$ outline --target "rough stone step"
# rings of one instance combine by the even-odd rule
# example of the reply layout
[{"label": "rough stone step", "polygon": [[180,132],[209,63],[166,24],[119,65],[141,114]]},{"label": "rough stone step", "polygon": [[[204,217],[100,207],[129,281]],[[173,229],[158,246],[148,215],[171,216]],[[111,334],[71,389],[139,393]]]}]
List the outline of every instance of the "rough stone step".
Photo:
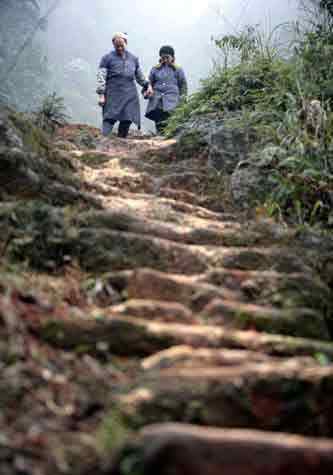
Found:
[{"label": "rough stone step", "polygon": [[333,437],[333,404],[332,400],[333,376],[333,365],[325,367],[306,366],[302,363],[290,365],[283,363],[268,363],[254,363],[233,367],[220,367],[184,369],[179,368],[140,375],[134,390],[117,398],[120,410],[131,427],[138,428],[148,424],[173,421],[228,428],[244,428],[295,433],[320,437]]},{"label": "rough stone step", "polygon": [[152,236],[185,244],[228,246],[244,246],[280,243],[284,243],[290,240],[295,232],[281,228],[278,232],[272,225],[269,227],[260,227],[255,223],[244,223],[243,225],[235,222],[226,222],[222,223],[214,222],[200,226],[201,225],[191,227],[174,223],[163,223],[157,220],[150,220],[144,217],[138,217],[138,215],[130,212],[105,211],[101,212],[89,212],[84,214],[79,217],[78,223],[81,227],[94,228],[103,228],[111,230],[117,230]]},{"label": "rough stone step", "polygon": [[[318,338],[324,340],[330,340],[330,335],[324,317],[320,312],[305,308],[292,308],[284,309],[258,306],[242,303],[242,295],[235,290],[231,290],[196,281],[192,277],[166,274],[150,270],[141,269],[131,275],[126,284],[126,292],[129,299],[152,300],[157,300],[165,302],[176,302],[184,305],[189,308],[195,313],[201,312],[202,321],[228,328],[249,329],[260,331],[312,338]],[[114,277],[110,276],[109,285],[114,285]]]},{"label": "rough stone step", "polygon": [[225,268],[228,269],[250,271],[274,271],[282,273],[301,273],[308,274],[312,270],[307,260],[305,251],[302,256],[297,255],[296,251],[286,247],[272,246],[274,247],[258,248],[253,247],[247,248],[231,248],[212,249],[210,255],[211,267]]},{"label": "rough stone step", "polygon": [[329,341],[331,338],[323,315],[314,310],[303,308],[280,309],[252,304],[246,304],[235,301],[231,301],[219,299],[214,299],[203,309],[202,316],[209,324],[217,325],[221,325],[225,328],[234,328],[246,330],[251,329],[268,333],[282,334],[308,338],[315,338]]},{"label": "rough stone step", "polygon": [[280,272],[291,273],[298,272],[307,274],[311,270],[304,260],[289,249],[282,247],[258,248],[253,247],[249,248],[219,247],[178,244],[168,240],[133,233],[112,231],[102,228],[89,228],[80,230],[77,245],[81,264],[84,269],[98,271],[106,271],[110,269],[121,270],[142,267],[149,267],[159,270],[189,274],[195,274],[202,273],[214,267],[221,267],[244,270],[275,270]]},{"label": "rough stone step", "polygon": [[[138,269],[137,271],[127,275],[126,288],[126,292],[129,299],[139,299],[158,300],[166,302],[177,302],[184,305],[189,308],[194,312],[199,312],[211,301],[216,298],[231,299],[242,298],[238,292],[216,287],[212,285],[204,283],[197,283],[192,277],[178,274],[176,275],[155,271],[151,269]],[[107,280],[112,286],[117,280],[117,275],[111,274]]]},{"label": "rough stone step", "polygon": [[112,231],[102,228],[87,228],[80,231],[77,243],[77,251],[79,255],[80,264],[84,270],[99,272],[105,272],[111,269],[118,270],[133,269],[148,266],[155,269],[188,274],[203,272],[207,269],[208,264],[204,249],[183,245],[166,240],[131,233]]},{"label": "rough stone step", "polygon": [[164,188],[170,188],[179,189],[190,192],[194,192],[198,190],[202,182],[208,179],[207,173],[196,171],[187,171],[183,170],[178,172],[166,174],[160,178],[156,180],[156,185],[157,189]]},{"label": "rough stone step", "polygon": [[[171,301],[145,299],[131,299],[122,304],[110,306],[105,312],[106,315],[131,317],[162,322],[189,324],[206,324],[220,326],[224,328],[263,331],[267,333],[276,333],[294,336],[320,339],[329,341],[330,337],[323,317],[320,313],[307,309],[300,308],[284,310],[245,304],[235,301],[217,299],[213,298],[210,289],[207,289],[207,299],[213,299],[203,310],[201,314],[191,312],[187,306]],[[194,286],[187,285],[189,296],[184,295],[184,289],[180,290],[183,294],[181,299],[190,305]],[[144,292],[150,291],[158,296],[159,292],[151,283],[149,288],[143,286]],[[172,284],[172,280],[163,279],[161,283]],[[199,288],[198,293],[201,289],[201,304],[203,301],[203,289]],[[130,297],[132,291],[130,287],[129,293]],[[162,292],[168,289],[162,288]],[[220,295],[224,293],[219,290]]]},{"label": "rough stone step", "polygon": [[197,194],[187,191],[183,190],[177,190],[173,188],[163,187],[154,192],[160,197],[169,198],[177,201],[181,201],[191,205],[203,206],[204,201],[202,197]]},{"label": "rough stone step", "polygon": [[149,475],[159,474],[190,475],[293,475],[297,474],[308,475],[327,475],[333,472],[333,441],[328,439],[317,439],[292,435],[284,433],[277,433],[243,430],[231,430],[203,427],[186,424],[169,424],[149,425],[142,430],[119,451],[113,461],[109,475],[123,475],[122,468],[132,462],[131,468],[134,472]]},{"label": "rough stone step", "polygon": [[136,300],[129,300],[122,304],[112,306],[108,308],[108,313],[113,316],[121,316],[134,317],[149,320],[174,323],[195,324],[201,323],[199,317],[194,315],[188,308],[181,304],[174,302],[166,302],[155,300]]},{"label": "rough stone step", "polygon": [[158,198],[157,203],[161,205],[167,205],[176,211],[184,213],[193,214],[203,219],[209,219],[219,221],[237,221],[238,217],[231,213],[221,212],[217,212],[213,211],[206,207],[201,205],[199,206],[192,203],[190,204],[184,201],[167,198]]},{"label": "rough stone step", "polygon": [[201,314],[194,314],[185,306],[179,303],[154,300],[130,300],[123,304],[111,306],[107,311],[107,315],[133,317],[162,322],[189,324],[198,324],[203,323],[232,329],[253,330],[271,333],[331,341],[326,324],[322,315],[312,310],[299,308],[284,310],[268,307],[256,306],[252,304],[243,304],[237,301],[214,299],[203,310]]},{"label": "rough stone step", "polygon": [[215,299],[230,300],[240,302],[257,302],[265,306],[273,306],[279,309],[293,310],[301,307],[313,309],[328,319],[331,313],[331,293],[327,286],[321,282],[315,275],[286,274],[253,272],[246,272],[230,270],[230,274],[228,279],[229,270],[223,270],[219,269],[218,273],[224,273],[226,277],[221,281],[195,275],[191,276],[164,273],[148,269],[139,269],[135,272],[131,271],[123,273],[110,273],[105,278],[106,282],[117,289],[131,299],[139,299],[158,300],[168,302],[177,302],[186,306],[196,313],[200,312]]},{"label": "rough stone step", "polygon": [[331,313],[332,301],[331,289],[322,281],[316,273],[303,274],[297,273],[293,274],[289,274],[267,271],[246,271],[227,269],[214,269],[214,270],[198,277],[197,281],[208,283],[218,287],[220,286],[235,291],[241,291],[246,301],[255,302],[258,304],[268,304],[284,308],[292,308],[302,306],[319,310],[326,314]]},{"label": "rough stone step", "polygon": [[329,360],[333,360],[333,344],[309,339],[272,335],[248,331],[234,331],[212,326],[159,323],[128,317],[110,317],[102,311],[98,314],[74,319],[69,316],[65,318],[60,316],[39,318],[35,317],[34,321],[30,323],[32,330],[50,343],[65,349],[85,348],[87,353],[95,353],[102,342],[107,352],[131,357],[149,356],[174,346],[187,345],[198,348],[232,349],[256,351],[275,356],[319,356]]},{"label": "rough stone step", "polygon": [[85,151],[79,150],[75,150],[70,152],[70,156],[76,158],[80,165],[83,165],[94,168],[98,168],[102,166],[107,166],[107,162],[113,159],[108,153],[96,150]]},{"label": "rough stone step", "polygon": [[[159,371],[164,369],[177,368],[195,368],[220,367],[239,366],[250,363],[264,363],[278,361],[282,359],[254,351],[202,348],[195,348],[184,345],[170,348],[153,355],[142,360],[141,364],[143,371]],[[317,363],[316,359],[311,357],[295,357],[283,359],[284,364],[291,365],[300,364],[313,366]]]},{"label": "rough stone step", "polygon": [[199,218],[203,220],[210,220],[215,222],[232,221],[237,222],[239,217],[231,213],[213,212],[205,207],[196,205],[192,201],[190,205],[184,201],[167,198],[161,198],[154,195],[148,195],[144,193],[130,193],[118,188],[112,188],[117,191],[110,199],[106,201],[106,209],[115,209],[115,195],[120,206],[117,206],[118,209],[129,209],[137,213],[143,214],[147,217],[165,222],[166,215],[169,222],[188,223],[192,222],[194,218]]},{"label": "rough stone step", "polygon": [[105,211],[103,212],[92,212],[81,215],[78,221],[79,226],[89,228],[103,228],[111,230],[124,231],[133,233],[146,235],[185,244],[197,244],[246,246],[260,242],[261,238],[260,234],[252,230],[242,229],[238,223],[225,223],[223,224],[215,223],[205,227],[190,227],[174,223],[166,223],[156,220],[150,220],[130,212]]},{"label": "rough stone step", "polygon": [[123,193],[142,193],[153,194],[155,191],[155,180],[147,173],[137,173],[130,170],[116,168],[118,160],[117,158],[111,158],[112,162],[109,169],[99,167],[98,169],[94,170],[86,169],[84,172],[84,179],[90,183],[92,183],[96,181],[105,185],[122,190]]}]

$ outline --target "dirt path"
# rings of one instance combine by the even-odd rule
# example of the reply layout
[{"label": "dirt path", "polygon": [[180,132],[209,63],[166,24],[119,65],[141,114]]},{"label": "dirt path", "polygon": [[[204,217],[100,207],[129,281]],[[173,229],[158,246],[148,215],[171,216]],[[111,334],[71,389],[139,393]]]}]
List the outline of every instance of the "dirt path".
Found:
[{"label": "dirt path", "polygon": [[[96,440],[94,431],[108,415],[108,442],[113,447],[126,429],[137,431],[150,424],[175,423],[146,429],[113,467],[113,474],[166,473],[199,475],[242,474],[327,474],[333,470],[333,442],[319,442],[316,438],[331,438],[333,434],[333,346],[331,342],[332,298],[329,279],[324,278],[328,255],[315,253],[313,247],[300,239],[297,231],[265,219],[254,219],[232,209],[226,182],[222,186],[201,156],[183,161],[175,154],[172,141],[133,138],[127,141],[116,139],[102,142],[97,151],[75,150],[71,153],[76,161],[87,192],[93,193],[101,204],[100,209],[87,211],[74,217],[79,233],[79,271],[68,270],[71,292],[64,305],[46,315],[39,301],[34,303],[34,318],[28,321],[35,339],[42,339],[53,356],[47,356],[49,374],[42,370],[41,378],[61,388],[61,381],[53,381],[54,366],[67,368],[67,380],[78,371],[90,376],[82,383],[73,378],[73,401],[60,390],[59,399],[48,409],[63,421],[62,434],[66,434],[75,448],[70,452],[74,462],[85,449],[84,468],[77,469],[61,451],[59,441],[52,446],[60,451],[53,464],[31,474],[54,473],[102,473],[102,467],[96,468],[92,439]],[[80,282],[89,277],[93,282],[90,300],[82,296]],[[53,429],[41,422],[42,430],[36,426],[31,436]],[[297,434],[304,437],[278,436],[275,432]],[[133,455],[143,465],[130,467]],[[80,405],[81,421],[74,407]],[[80,361],[74,358],[78,352],[84,356]],[[23,453],[16,463],[25,463]],[[42,382],[38,390],[43,398]],[[70,314],[75,306],[77,317]],[[82,400],[75,400],[79,390]],[[181,424],[205,426],[200,428]]]}]

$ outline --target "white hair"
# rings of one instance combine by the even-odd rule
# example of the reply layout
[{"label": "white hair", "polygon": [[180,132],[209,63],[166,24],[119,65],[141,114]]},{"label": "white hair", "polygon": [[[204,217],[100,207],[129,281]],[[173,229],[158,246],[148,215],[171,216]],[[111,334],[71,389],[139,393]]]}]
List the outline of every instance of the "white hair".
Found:
[{"label": "white hair", "polygon": [[114,43],[115,39],[119,38],[123,39],[127,44],[128,40],[128,36],[127,33],[121,32],[118,32],[114,33],[112,40]]}]

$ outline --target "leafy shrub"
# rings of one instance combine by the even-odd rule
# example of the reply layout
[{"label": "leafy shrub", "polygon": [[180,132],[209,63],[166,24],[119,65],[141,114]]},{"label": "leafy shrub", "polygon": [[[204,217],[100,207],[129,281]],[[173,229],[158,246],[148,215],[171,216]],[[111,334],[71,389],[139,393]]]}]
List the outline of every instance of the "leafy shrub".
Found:
[{"label": "leafy shrub", "polygon": [[[326,16],[312,20],[306,31],[296,28],[292,48],[292,54],[285,55],[285,50],[270,44],[271,36],[267,43],[254,28],[248,28],[238,36],[229,35],[215,42],[218,47],[227,50],[227,54],[238,58],[238,62],[230,67],[218,66],[209,78],[203,81],[200,90],[191,96],[188,101],[180,105],[169,121],[167,133],[172,136],[187,122],[200,115],[213,112],[222,116],[228,111],[236,111],[239,121],[255,130],[256,141],[252,151],[264,150],[266,146],[278,146],[283,152],[269,164],[271,179],[275,186],[271,196],[266,197],[268,208],[282,216],[295,222],[302,223],[333,225],[333,113],[330,106],[333,98],[333,18]],[[305,105],[315,101],[322,118],[318,131],[311,130],[306,123]],[[329,5],[333,3],[322,2],[321,10],[325,7],[330,16]],[[253,153],[253,160],[261,154]]]},{"label": "leafy shrub", "polygon": [[64,98],[60,97],[54,92],[44,98],[40,108],[36,111],[35,116],[35,121],[38,126],[42,129],[50,133],[54,132],[57,127],[63,126],[68,122],[69,118],[66,112],[66,107],[64,103]]}]

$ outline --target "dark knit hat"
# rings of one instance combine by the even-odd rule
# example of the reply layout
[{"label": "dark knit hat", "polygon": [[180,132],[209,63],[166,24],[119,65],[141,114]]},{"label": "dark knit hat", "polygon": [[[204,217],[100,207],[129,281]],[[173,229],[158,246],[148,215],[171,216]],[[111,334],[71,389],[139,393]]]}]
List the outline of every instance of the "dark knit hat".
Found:
[{"label": "dark knit hat", "polygon": [[173,47],[168,45],[167,45],[160,47],[159,55],[161,56],[165,55],[169,55],[173,57],[175,57],[175,51]]}]

